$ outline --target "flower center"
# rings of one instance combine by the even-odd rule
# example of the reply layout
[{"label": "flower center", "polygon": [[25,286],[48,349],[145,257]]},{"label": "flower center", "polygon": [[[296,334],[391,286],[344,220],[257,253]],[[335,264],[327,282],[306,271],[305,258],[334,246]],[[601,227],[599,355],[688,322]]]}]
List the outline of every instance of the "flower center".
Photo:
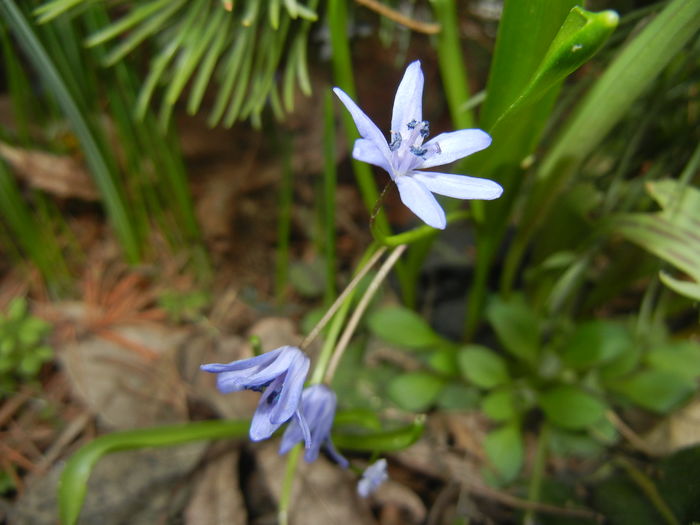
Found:
[{"label": "flower center", "polygon": [[389,148],[393,155],[394,159],[393,166],[395,170],[395,175],[400,176],[408,174],[430,156],[440,153],[440,149],[437,143],[427,146],[423,146],[423,142],[430,134],[429,121],[421,121],[413,120],[406,124],[407,130],[403,132],[392,131],[391,134]]}]

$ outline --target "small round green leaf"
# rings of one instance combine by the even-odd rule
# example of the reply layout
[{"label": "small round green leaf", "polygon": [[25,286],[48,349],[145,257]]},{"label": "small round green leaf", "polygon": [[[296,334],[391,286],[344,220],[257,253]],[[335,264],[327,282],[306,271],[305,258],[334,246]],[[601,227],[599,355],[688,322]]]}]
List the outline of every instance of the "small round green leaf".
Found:
[{"label": "small round green leaf", "polygon": [[416,412],[420,412],[425,410],[431,406],[438,396],[444,385],[444,380],[436,376],[426,372],[412,372],[400,376],[392,380],[388,387],[388,392],[389,396],[397,405],[406,410]]},{"label": "small round green leaf", "polygon": [[495,421],[508,421],[514,419],[518,414],[515,395],[514,391],[510,388],[506,387],[491,392],[483,399],[481,408],[486,416]]},{"label": "small round green leaf", "polygon": [[399,306],[395,306],[380,309],[374,312],[368,317],[369,328],[374,334],[388,342],[409,348],[419,349],[432,347],[441,344],[442,340],[422,317],[413,311]]},{"label": "small round green leaf", "polygon": [[491,350],[485,347],[476,345],[469,345],[460,350],[458,356],[458,363],[461,371],[464,377],[476,385],[482,388],[489,389],[507,383],[510,379],[505,360],[500,356]]},{"label": "small round green leaf", "polygon": [[689,397],[696,389],[695,381],[678,374],[664,370],[645,370],[618,382],[611,387],[635,403],[644,408],[660,413],[667,413]]},{"label": "small round green leaf", "polygon": [[620,323],[609,321],[596,320],[580,324],[572,335],[563,352],[563,361],[567,366],[577,369],[583,369],[611,361],[629,349],[633,344],[630,334]]},{"label": "small round green leaf", "polygon": [[541,395],[539,399],[539,404],[548,419],[554,424],[567,429],[576,430],[585,428],[601,420],[604,416],[606,409],[606,405],[594,396],[576,387],[570,386],[560,386],[549,390]]},{"label": "small round green leaf", "polygon": [[522,435],[518,424],[514,422],[501,427],[489,433],[485,438],[484,445],[487,457],[501,478],[506,482],[511,481],[516,477],[522,467],[524,451]]}]

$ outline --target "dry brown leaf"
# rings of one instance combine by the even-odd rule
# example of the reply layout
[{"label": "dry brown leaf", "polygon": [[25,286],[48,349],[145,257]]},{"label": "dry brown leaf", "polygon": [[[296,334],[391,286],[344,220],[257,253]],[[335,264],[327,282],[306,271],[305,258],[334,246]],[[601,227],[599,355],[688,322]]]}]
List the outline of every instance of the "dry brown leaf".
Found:
[{"label": "dry brown leaf", "polygon": [[247,521],[247,514],[238,480],[238,466],[240,453],[238,449],[232,449],[218,456],[215,461],[210,461],[207,465],[196,483],[193,494],[184,512],[184,521],[186,525],[245,525]]},{"label": "dry brown leaf", "polygon": [[[355,491],[356,477],[320,456],[314,463],[308,464],[302,459],[299,463],[292,492],[289,519],[290,525],[334,524],[372,525],[376,523],[369,510],[368,503],[360,498]],[[279,455],[277,449],[279,445],[276,441],[264,443],[255,451],[264,482],[275,501],[279,502],[287,462],[287,458]]]},{"label": "dry brown leaf", "polygon": [[643,439],[647,447],[656,454],[661,455],[671,454],[683,448],[689,447],[700,443],[700,399],[696,398],[681,409],[668,416],[647,435]]},{"label": "dry brown leaf", "polygon": [[57,155],[37,150],[20,149],[0,141],[0,154],[13,168],[17,176],[33,187],[53,194],[63,198],[76,198],[88,201],[99,201],[99,195],[89,174],[82,163],[71,157],[63,155]]},{"label": "dry brown leaf", "polygon": [[123,344],[94,335],[76,343],[67,345],[58,355],[66,370],[73,391],[101,421],[116,429],[127,429],[187,421],[186,390],[177,370],[175,362],[176,351],[185,335],[184,331],[153,324],[142,323],[138,325],[115,327],[112,331],[120,337],[134,345],[148,349],[156,358],[148,358]]}]

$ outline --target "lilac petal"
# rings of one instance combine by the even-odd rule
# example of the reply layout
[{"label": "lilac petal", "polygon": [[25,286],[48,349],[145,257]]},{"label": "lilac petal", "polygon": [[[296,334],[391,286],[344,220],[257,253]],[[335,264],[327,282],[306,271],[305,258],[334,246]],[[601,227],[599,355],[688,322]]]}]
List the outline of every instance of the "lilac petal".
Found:
[{"label": "lilac petal", "polygon": [[283,435],[279,450],[280,455],[286,454],[290,450],[298,443],[305,440],[307,448],[311,442],[311,435],[306,420],[300,410],[297,410],[294,417],[285,431]]},{"label": "lilac petal", "polygon": [[392,175],[392,171],[390,163],[387,159],[383,151],[375,145],[375,143],[367,139],[357,139],[355,142],[352,155],[354,159],[380,167]]},{"label": "lilac petal", "polygon": [[488,179],[460,175],[439,173],[435,172],[422,172],[414,171],[411,177],[420,182],[429,190],[434,193],[460,199],[476,199],[491,200],[500,197],[504,189],[497,183]]},{"label": "lilac petal", "polygon": [[346,93],[336,86],[333,90],[343,104],[350,113],[362,138],[366,139],[373,143],[376,148],[384,157],[386,162],[389,163],[391,153],[385,138],[383,134],[370,118],[364,113]]},{"label": "lilac petal", "polygon": [[283,387],[286,377],[283,375],[275,379],[266,389],[261,397],[257,408],[253,416],[249,432],[249,436],[252,441],[260,441],[269,438],[285,421],[273,422],[271,418],[271,414],[279,404],[279,393]]},{"label": "lilac petal", "polygon": [[391,126],[391,130],[395,132],[407,133],[406,125],[414,119],[418,122],[422,121],[422,98],[424,81],[424,77],[421,68],[420,61],[414,61],[408,66],[400,83],[397,89],[393,107]]},{"label": "lilac petal", "polygon": [[387,468],[387,461],[383,457],[371,465],[363,472],[362,477],[357,486],[357,491],[360,496],[364,498],[368,497],[373,492],[385,481],[388,479]]},{"label": "lilac petal", "polygon": [[416,167],[419,169],[427,168],[447,164],[487,148],[491,143],[491,137],[485,132],[479,129],[464,129],[451,132],[441,133],[424,144],[424,147],[430,149],[431,145],[438,144],[440,153],[436,153],[430,156]]},{"label": "lilac petal", "polygon": [[444,212],[432,193],[420,182],[416,180],[411,176],[402,176],[395,179],[397,184],[402,202],[422,220],[427,224],[435,228],[444,229],[446,225],[446,220]]},{"label": "lilac petal", "polygon": [[297,347],[285,346],[280,348],[249,359],[234,362],[227,365],[201,365],[203,370],[210,372],[218,373],[217,380],[217,388],[223,393],[235,392],[247,388],[256,388],[267,384],[288,369],[293,361],[304,355]]},{"label": "lilac petal", "polygon": [[327,451],[330,455],[333,460],[343,469],[348,468],[349,464],[348,460],[337,451],[334,446],[329,436],[325,443],[325,447]]},{"label": "lilac petal", "polygon": [[[286,373],[282,376],[284,380],[280,391],[278,391],[279,396],[270,415],[271,422],[275,424],[279,423],[283,423],[291,418],[297,409],[301,398],[303,387],[310,364],[310,360],[300,351],[298,356],[291,365]],[[265,393],[270,389],[272,385],[269,386]]]}]

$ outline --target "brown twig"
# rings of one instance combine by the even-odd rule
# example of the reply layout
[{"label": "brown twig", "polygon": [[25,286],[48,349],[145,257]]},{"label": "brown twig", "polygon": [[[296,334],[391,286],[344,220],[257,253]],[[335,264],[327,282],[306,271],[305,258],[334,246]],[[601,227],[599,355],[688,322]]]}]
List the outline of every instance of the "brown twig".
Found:
[{"label": "brown twig", "polygon": [[441,30],[440,24],[422,22],[412,19],[376,0],[356,0],[357,3],[364,6],[389,19],[414,31],[426,34],[438,34]]},{"label": "brown twig", "polygon": [[617,415],[614,411],[611,410],[606,413],[606,417],[615,428],[634,448],[650,457],[657,457],[659,454],[652,450],[642,438]]}]

